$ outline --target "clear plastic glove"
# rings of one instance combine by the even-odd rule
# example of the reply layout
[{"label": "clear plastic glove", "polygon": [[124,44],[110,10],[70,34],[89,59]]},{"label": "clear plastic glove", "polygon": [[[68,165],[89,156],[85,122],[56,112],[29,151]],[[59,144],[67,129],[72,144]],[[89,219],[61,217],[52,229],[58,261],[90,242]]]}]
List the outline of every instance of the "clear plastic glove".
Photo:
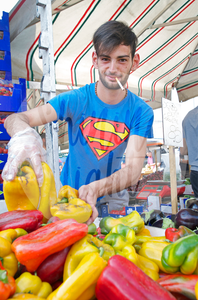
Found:
[{"label": "clear plastic glove", "polygon": [[24,130],[25,131],[20,131],[14,135],[11,139],[8,144],[8,159],[2,173],[2,178],[5,180],[10,181],[14,179],[18,171],[18,169],[25,160],[28,160],[33,168],[36,175],[39,186],[41,186],[43,181],[43,173],[41,163],[41,161],[46,161],[46,151],[43,147],[43,143],[40,136],[34,129],[29,127]]}]

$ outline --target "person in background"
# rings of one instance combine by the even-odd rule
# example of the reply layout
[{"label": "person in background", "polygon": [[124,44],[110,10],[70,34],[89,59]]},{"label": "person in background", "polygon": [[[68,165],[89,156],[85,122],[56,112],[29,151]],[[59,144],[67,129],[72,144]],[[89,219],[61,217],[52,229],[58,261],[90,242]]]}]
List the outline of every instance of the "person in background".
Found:
[{"label": "person in background", "polygon": [[183,147],[180,148],[180,154],[183,155],[188,155],[189,162],[190,168],[190,179],[193,191],[196,198],[198,198],[198,106],[192,110],[188,112],[184,119],[182,123],[183,131]]},{"label": "person in background", "polygon": [[[63,185],[68,185],[78,190],[78,197],[90,204],[92,208],[92,215],[86,224],[91,224],[99,214],[95,204],[105,196],[110,197],[110,201],[114,199],[113,195],[118,193],[135,184],[140,176],[145,156],[147,139],[152,137],[153,110],[147,103],[127,89],[126,85],[129,75],[138,68],[140,58],[136,52],[137,38],[129,26],[122,22],[114,21],[108,21],[99,27],[94,34],[93,38],[94,50],[92,54],[92,63],[98,71],[99,79],[96,83],[87,84],[83,87],[60,94],[46,104],[24,112],[10,115],[5,121],[5,127],[11,138],[9,144],[8,159],[3,171],[3,177],[7,180],[13,180],[21,163],[27,157],[31,160],[39,185],[42,185],[43,176],[41,164],[45,154],[42,145],[42,140],[32,127],[42,125],[59,119],[66,120],[68,124],[69,146],[69,154],[61,175],[61,181]],[[125,167],[121,169],[121,160],[126,149],[126,156]]]},{"label": "person in background", "polygon": [[180,154],[180,161],[179,165],[180,163],[181,173],[181,179],[183,180],[190,177],[188,158],[187,160],[186,157],[183,155]]}]

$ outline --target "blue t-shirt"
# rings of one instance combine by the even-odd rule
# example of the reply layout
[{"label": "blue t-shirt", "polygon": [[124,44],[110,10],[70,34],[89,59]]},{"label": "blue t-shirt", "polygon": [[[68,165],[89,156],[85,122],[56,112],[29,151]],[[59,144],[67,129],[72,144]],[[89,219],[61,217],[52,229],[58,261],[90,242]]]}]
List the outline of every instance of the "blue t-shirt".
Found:
[{"label": "blue t-shirt", "polygon": [[107,104],[101,101],[95,94],[95,83],[75,90],[63,93],[48,101],[56,111],[58,119],[68,121],[69,150],[69,154],[61,174],[61,181],[63,185],[68,185],[78,190],[80,186],[88,184],[93,181],[107,177],[121,168],[121,161],[130,135],[136,135],[144,137],[152,137],[153,110],[141,99],[129,91],[127,97],[123,99],[120,103],[113,105]]}]

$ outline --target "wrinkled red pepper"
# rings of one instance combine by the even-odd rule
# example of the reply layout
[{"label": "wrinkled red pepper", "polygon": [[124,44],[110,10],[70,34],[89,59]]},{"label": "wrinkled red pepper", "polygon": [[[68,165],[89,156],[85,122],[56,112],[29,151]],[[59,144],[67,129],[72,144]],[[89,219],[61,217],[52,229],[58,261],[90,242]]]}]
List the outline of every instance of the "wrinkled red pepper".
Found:
[{"label": "wrinkled red pepper", "polygon": [[174,228],[168,228],[165,230],[165,234],[166,238],[167,239],[173,242],[174,242],[180,238],[191,234],[196,234],[193,231],[186,227],[181,225],[178,229]]},{"label": "wrinkled red pepper", "polygon": [[16,211],[11,211],[0,214],[0,231],[8,229],[11,229],[22,228],[28,232],[31,232],[39,228],[42,223],[43,213],[37,210],[14,210]]},{"label": "wrinkled red pepper", "polygon": [[25,265],[28,271],[32,272],[36,271],[40,264],[50,255],[57,252],[62,250],[67,247],[71,245],[82,238],[87,234],[88,230],[88,225],[79,223],[72,219],[65,219],[52,223],[48,224],[45,226],[40,228],[35,231],[28,234],[20,237],[15,240],[12,244],[12,250],[15,254],[17,259],[21,264]]},{"label": "wrinkled red pepper", "polygon": [[108,266],[104,269],[99,278],[97,282],[96,289],[96,298],[99,300],[118,300],[122,299],[127,300],[135,299],[142,300],[175,300],[175,297],[171,295],[168,291],[155,282],[133,263],[124,257],[119,255],[115,255],[108,260]]},{"label": "wrinkled red pepper", "polygon": [[0,298],[1,300],[5,300],[7,299],[15,293],[16,289],[16,284],[14,278],[10,276],[8,276],[8,272],[7,271],[3,266],[0,260]]},{"label": "wrinkled red pepper", "polygon": [[63,275],[64,264],[68,253],[70,249],[70,247],[68,247],[47,257],[41,264],[36,271],[37,274],[43,282],[47,282],[51,284],[51,285],[62,279]]},{"label": "wrinkled red pepper", "polygon": [[157,280],[158,283],[169,291],[172,292],[176,292],[185,296],[189,298],[190,299],[196,299],[195,294],[195,286],[198,280],[198,275],[189,275],[175,274],[173,275],[168,275],[164,277]]}]

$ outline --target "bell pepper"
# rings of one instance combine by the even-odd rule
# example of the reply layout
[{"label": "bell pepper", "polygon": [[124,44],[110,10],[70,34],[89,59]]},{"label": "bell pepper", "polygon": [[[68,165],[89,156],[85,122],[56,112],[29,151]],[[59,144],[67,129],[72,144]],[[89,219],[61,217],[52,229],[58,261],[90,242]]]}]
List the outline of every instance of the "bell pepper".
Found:
[{"label": "bell pepper", "polygon": [[46,162],[42,162],[43,178],[43,183],[40,189],[40,203],[38,209],[38,210],[42,212],[43,216],[43,222],[46,222],[52,217],[50,209],[50,206],[54,205],[57,201],[57,195],[55,181],[53,173],[51,169]]},{"label": "bell pepper", "polygon": [[134,299],[143,300],[166,300],[176,300],[167,290],[162,287],[148,276],[138,267],[133,263],[124,257],[119,255],[115,255],[108,260],[108,266],[104,269],[99,278],[97,282],[96,289],[96,298],[99,300],[117,300],[121,299],[128,300]]},{"label": "bell pepper", "polygon": [[1,262],[0,263],[0,298],[1,300],[5,300],[7,299],[15,293],[16,289],[16,284],[14,278],[11,276],[9,276],[7,271],[3,266]]},{"label": "bell pepper", "polygon": [[0,223],[0,231],[8,229],[15,229],[20,228],[25,230],[28,232],[34,231],[35,230],[40,226],[42,222],[43,216],[42,212],[41,212],[37,210],[14,210],[16,211],[12,211],[6,212],[1,214]]},{"label": "bell pepper", "polygon": [[24,236],[17,238],[12,244],[12,249],[15,254],[17,259],[21,264],[25,265],[29,272],[34,272],[39,266],[48,256],[65,248],[71,245],[82,238],[86,235],[88,231],[88,227],[86,224],[82,224],[78,223],[74,220],[70,219],[65,219],[67,220],[62,220],[52,223],[46,225]]},{"label": "bell pepper", "polygon": [[163,266],[161,262],[162,254],[163,249],[171,243],[161,241],[153,240],[151,240],[143,243],[140,250],[139,250],[138,254],[156,263],[161,271],[167,273],[166,269]]},{"label": "bell pepper", "polygon": [[42,298],[38,296],[32,294],[26,293],[16,293],[18,294],[14,294],[13,297],[8,299],[9,300],[16,300],[14,299],[21,300],[46,300],[46,299],[42,297]]},{"label": "bell pepper", "polygon": [[198,281],[198,275],[189,275],[176,274],[172,275],[168,275],[164,277],[157,280],[158,283],[169,291],[172,292],[176,292],[183,295],[187,296],[190,299],[196,299],[195,294],[195,288],[196,284]]},{"label": "bell pepper", "polygon": [[78,191],[66,185],[62,187],[59,191],[58,196],[58,202],[53,205],[51,205],[50,210],[52,215],[55,216],[59,217],[61,219],[66,219],[71,218],[76,220],[77,222],[82,223],[86,222],[90,217],[92,213],[92,210],[90,205],[84,201],[78,198]]},{"label": "bell pepper", "polygon": [[95,293],[95,286],[100,275],[102,271],[105,267],[107,263],[102,257],[100,257],[99,253],[89,253],[83,257],[79,264],[76,268],[74,272],[54,291],[48,296],[47,300],[80,300],[84,299],[88,300],[94,297]]},{"label": "bell pepper", "polygon": [[17,271],[18,267],[18,262],[14,253],[12,252],[11,247],[11,243],[6,239],[2,237],[0,237],[0,260],[3,266],[7,271],[9,276],[14,276]]},{"label": "bell pepper", "polygon": [[170,244],[166,247],[163,249],[161,262],[163,266],[167,273],[175,273],[180,271],[183,274],[193,274],[197,267],[198,257],[197,259],[198,249],[198,235],[194,234],[193,234],[181,238],[174,242]]},{"label": "bell pepper", "polygon": [[47,257],[41,264],[36,271],[37,275],[42,281],[50,283],[52,285],[63,277],[63,273],[65,261],[67,256],[70,249],[70,247],[68,247]]},{"label": "bell pepper", "polygon": [[102,241],[101,241],[89,234],[83,238],[75,243],[71,248],[69,252],[65,261],[63,276],[63,280],[65,281],[75,270],[85,255],[89,254],[90,253],[100,253],[101,257],[105,260],[108,261],[108,260],[111,256],[115,255],[115,251],[114,250],[110,245],[106,244]]},{"label": "bell pepper", "polygon": [[110,232],[114,226],[119,225],[117,224],[122,224],[127,226],[134,230],[136,234],[137,233],[140,232],[144,227],[144,222],[143,220],[137,211],[134,211],[128,215],[124,217],[119,218],[115,218],[108,216],[109,217],[104,217],[100,222],[99,226],[101,229],[101,233],[106,234]]},{"label": "bell pepper", "polygon": [[151,278],[156,281],[158,278],[159,280],[159,268],[157,265],[157,264],[150,260],[137,254],[134,247],[131,245],[127,245],[120,251],[116,251],[116,253],[125,257],[129,260],[131,261],[137,266],[146,274]]},{"label": "bell pepper", "polygon": [[151,236],[149,229],[146,228],[144,226],[140,232],[135,235],[137,236]]},{"label": "bell pepper", "polygon": [[17,228],[15,229],[9,229],[1,231],[0,232],[0,237],[1,237],[7,240],[11,243],[13,242],[13,240],[20,236],[22,236],[28,233],[25,230],[21,228]]},{"label": "bell pepper", "polygon": [[166,239],[171,240],[169,241],[174,242],[180,238],[191,234],[196,234],[193,231],[186,227],[181,225],[178,229],[174,228],[167,228],[165,231],[165,233]]},{"label": "bell pepper", "polygon": [[97,229],[95,224],[94,223],[90,223],[92,224],[88,225],[88,233],[93,235],[97,235]]},{"label": "bell pepper", "polygon": [[30,293],[37,296],[45,298],[52,292],[52,288],[50,284],[46,282],[42,282],[42,280],[36,275],[32,275],[32,274],[28,272],[25,272],[22,274],[15,280],[16,284],[16,293]]},{"label": "bell pepper", "polygon": [[39,191],[39,187],[37,181],[36,176],[33,169],[29,166],[22,166],[14,180],[10,181],[8,181],[4,180],[3,185],[3,189],[5,201],[8,211],[19,210],[17,209],[28,210],[36,210],[39,203],[40,194]]}]

